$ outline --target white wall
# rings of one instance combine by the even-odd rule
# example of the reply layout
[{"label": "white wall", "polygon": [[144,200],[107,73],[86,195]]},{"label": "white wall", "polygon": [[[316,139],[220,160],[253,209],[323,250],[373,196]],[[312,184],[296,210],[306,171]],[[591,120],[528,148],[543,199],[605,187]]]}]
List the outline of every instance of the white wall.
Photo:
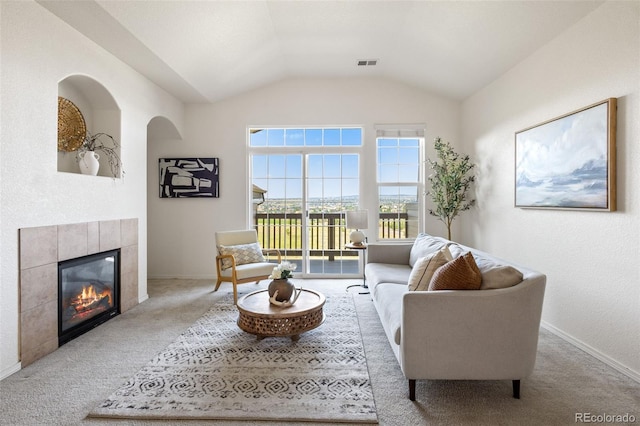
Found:
[{"label": "white wall", "polygon": [[[500,256],[509,258],[544,272],[548,278],[543,320],[548,327],[627,373],[640,378],[640,245],[640,145],[640,89],[640,2],[608,2],[497,80],[463,103],[462,126],[464,144],[479,162],[477,193],[478,207],[472,210],[472,220],[466,221],[463,234],[468,243]],[[614,213],[514,209],[514,132],[610,97],[618,98],[617,154],[618,158],[618,211]]]},{"label": "white wall", "polygon": [[[247,226],[249,213],[247,209],[248,189],[246,150],[246,128],[252,125],[312,126],[317,125],[363,125],[366,149],[363,165],[366,172],[365,181],[375,183],[375,133],[373,127],[375,123],[427,123],[427,143],[437,136],[456,141],[459,135],[459,103],[437,97],[408,86],[384,79],[368,78],[346,79],[301,79],[284,81],[211,105],[191,105],[186,109],[184,141],[170,140],[149,144],[149,176],[150,188],[149,209],[149,277],[186,277],[199,278],[215,276],[215,253],[214,232],[218,230],[242,229]],[[158,184],[157,159],[165,156],[207,156],[220,158],[220,199],[158,199]],[[377,204],[374,187],[368,187],[362,199],[375,211]],[[428,222],[432,233],[446,233],[443,224]]]},{"label": "white wall", "polygon": [[[1,41],[0,118],[1,122],[0,185],[0,260],[0,379],[19,368],[18,228],[125,218],[139,218],[139,299],[147,298],[146,171],[146,124],[156,115],[168,116],[178,127],[182,127],[183,111],[182,104],[84,37],[39,5],[31,1],[9,2],[1,1],[0,5]],[[121,180],[57,172],[57,108],[58,82],[71,74],[89,75],[108,89],[115,99],[122,113],[121,134],[122,156],[126,176]]]}]

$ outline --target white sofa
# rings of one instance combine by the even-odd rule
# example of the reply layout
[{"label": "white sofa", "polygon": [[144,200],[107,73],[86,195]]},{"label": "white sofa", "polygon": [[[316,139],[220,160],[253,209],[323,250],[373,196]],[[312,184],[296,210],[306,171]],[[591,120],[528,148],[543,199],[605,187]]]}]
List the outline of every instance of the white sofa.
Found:
[{"label": "white sofa", "polygon": [[[520,398],[520,381],[530,375],[535,363],[546,276],[538,272],[492,256],[486,253],[422,233],[412,244],[369,244],[365,274],[372,298],[391,346],[405,376],[409,381],[409,398],[415,400],[416,380],[426,379],[467,380],[511,380],[513,385],[513,397]],[[490,289],[470,290],[409,291],[407,284],[414,264],[420,257],[424,257],[446,246],[455,257],[470,251],[482,273],[482,286]],[[513,271],[522,273],[514,280]],[[513,273],[508,278],[504,271]]]}]

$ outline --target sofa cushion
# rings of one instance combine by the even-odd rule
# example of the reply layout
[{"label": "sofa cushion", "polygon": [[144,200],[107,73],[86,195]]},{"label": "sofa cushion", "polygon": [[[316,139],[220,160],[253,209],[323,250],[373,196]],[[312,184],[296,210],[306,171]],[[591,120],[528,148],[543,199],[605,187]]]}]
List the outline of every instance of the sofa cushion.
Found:
[{"label": "sofa cushion", "polygon": [[463,249],[463,247],[456,243],[450,243],[447,245],[451,254],[453,259],[454,259],[464,254],[467,250]]},{"label": "sofa cushion", "polygon": [[408,264],[401,265],[395,264],[371,263],[366,265],[365,270],[366,282],[371,292],[375,295],[377,284],[384,283],[391,283],[399,286],[406,290],[406,286],[411,272],[411,269]]},{"label": "sofa cushion", "polygon": [[475,259],[478,267],[482,275],[482,284],[480,289],[498,289],[511,287],[523,281],[523,273],[511,266],[499,263],[491,259],[481,256],[476,256]]},{"label": "sofa cushion", "polygon": [[424,257],[419,258],[415,263],[410,274],[408,282],[408,287],[409,291],[426,291],[436,270],[453,259],[447,247],[445,247]]},{"label": "sofa cushion", "polygon": [[384,329],[389,341],[393,341],[398,346],[401,340],[402,310],[403,303],[402,299],[405,293],[407,293],[407,287],[389,283],[382,283],[377,287],[377,291],[374,297],[374,302]]},{"label": "sofa cushion", "polygon": [[425,257],[443,248],[447,243],[447,241],[427,234],[421,233],[416,238],[410,251],[409,264],[412,268],[419,258]]},{"label": "sofa cushion", "polygon": [[476,290],[480,289],[482,282],[482,276],[471,252],[467,253],[447,263],[435,272],[428,287],[428,291],[445,290]]},{"label": "sofa cushion", "polygon": [[[219,245],[218,248],[220,255],[233,255],[235,259],[236,265],[240,265],[261,262],[266,262],[259,243],[251,243],[249,244],[244,244],[227,246]],[[222,269],[227,269],[231,267],[232,263],[230,259],[223,259],[222,265]]]}]

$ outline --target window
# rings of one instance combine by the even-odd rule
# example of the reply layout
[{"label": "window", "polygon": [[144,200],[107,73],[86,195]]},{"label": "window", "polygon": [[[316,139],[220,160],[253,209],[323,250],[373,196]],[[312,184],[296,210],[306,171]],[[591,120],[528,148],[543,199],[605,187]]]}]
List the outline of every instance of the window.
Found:
[{"label": "window", "polygon": [[249,144],[252,147],[289,147],[338,146],[347,147],[349,146],[358,147],[362,145],[362,128],[308,128],[302,129],[290,128],[251,128]]},{"label": "window", "polygon": [[421,224],[422,210],[420,201],[424,186],[422,168],[422,156],[424,141],[424,130],[385,130],[377,129],[377,162],[378,212],[378,239],[383,240],[406,239],[415,238],[420,231]]}]

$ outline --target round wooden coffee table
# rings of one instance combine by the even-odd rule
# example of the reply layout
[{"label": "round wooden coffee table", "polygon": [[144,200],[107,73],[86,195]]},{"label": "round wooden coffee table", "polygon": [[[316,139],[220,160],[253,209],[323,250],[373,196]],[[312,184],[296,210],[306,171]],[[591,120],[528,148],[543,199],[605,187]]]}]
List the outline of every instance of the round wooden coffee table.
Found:
[{"label": "round wooden coffee table", "polygon": [[286,308],[274,306],[269,301],[268,290],[262,290],[250,293],[238,300],[237,307],[239,311],[238,325],[242,330],[255,335],[260,339],[267,337],[291,337],[292,340],[297,341],[302,333],[313,329],[321,325],[324,320],[323,306],[325,302],[325,296],[316,291],[303,289],[294,305]]}]

